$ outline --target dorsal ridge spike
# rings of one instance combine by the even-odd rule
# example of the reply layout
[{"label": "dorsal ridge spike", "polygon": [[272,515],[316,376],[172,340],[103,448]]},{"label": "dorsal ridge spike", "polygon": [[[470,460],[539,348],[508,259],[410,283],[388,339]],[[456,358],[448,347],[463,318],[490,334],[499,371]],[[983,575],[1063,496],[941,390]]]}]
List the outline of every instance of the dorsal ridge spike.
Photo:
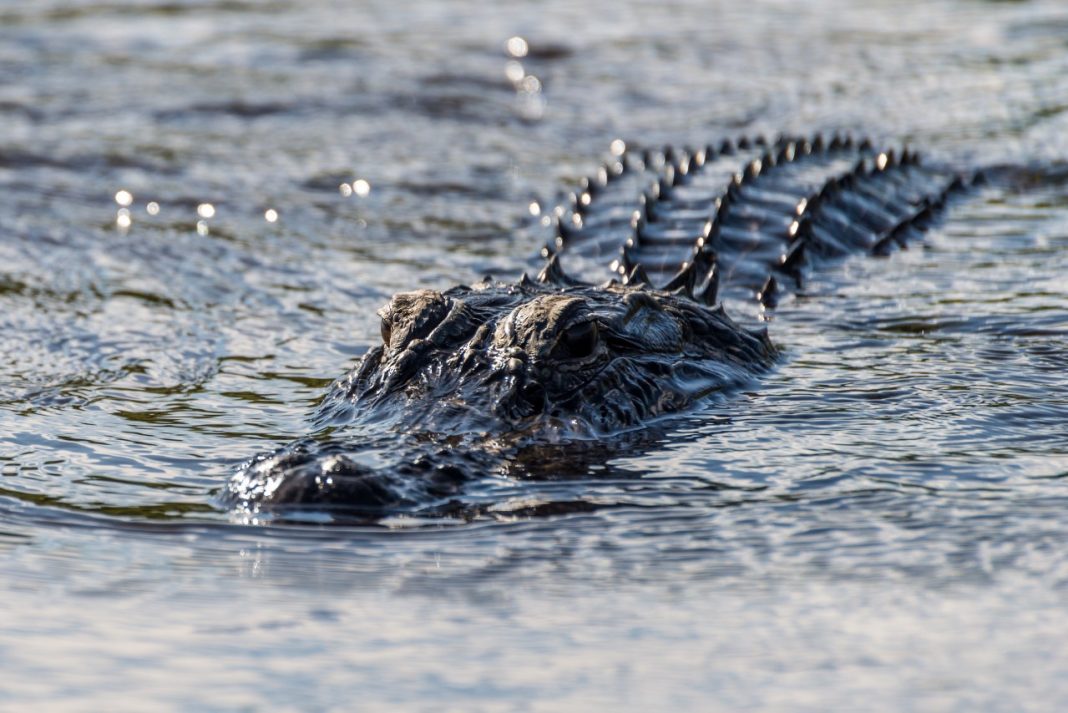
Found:
[{"label": "dorsal ridge spike", "polygon": [[791,141],[781,147],[776,158],[776,163],[788,163],[793,161],[796,159],[798,152],[798,143]]},{"label": "dorsal ridge spike", "polygon": [[920,230],[925,230],[929,227],[930,223],[934,216],[934,207],[930,200],[925,200],[921,207],[916,213],[912,221],[914,226]]},{"label": "dorsal ridge spike", "polygon": [[716,215],[717,219],[721,218],[727,215],[734,199],[732,191],[728,187],[728,191],[718,199],[718,203],[716,207]]},{"label": "dorsal ridge spike", "polygon": [[696,260],[685,263],[682,268],[663,286],[663,291],[679,294],[692,298],[693,296],[693,288],[695,281],[695,268]]},{"label": "dorsal ridge spike", "polygon": [[818,196],[821,200],[825,200],[834,195],[839,190],[839,182],[837,178],[833,177],[826,181],[819,193]]},{"label": "dorsal ridge spike", "polygon": [[705,273],[702,280],[694,289],[694,298],[698,301],[706,305],[715,305],[718,294],[719,273],[713,256],[711,265]]},{"label": "dorsal ridge spike", "polygon": [[565,230],[570,231],[572,235],[585,228],[585,216],[583,212],[579,211],[573,211],[568,217],[565,213],[559,217],[559,222],[565,226]]},{"label": "dorsal ridge spike", "polygon": [[801,270],[805,260],[806,240],[796,240],[790,247],[780,260],[780,269],[787,274],[795,277],[795,279],[800,280]]},{"label": "dorsal ridge spike", "polygon": [[632,269],[624,278],[623,283],[626,286],[651,286],[651,282],[646,271],[641,263],[637,263]]},{"label": "dorsal ridge spike", "polygon": [[692,151],[691,170],[692,173],[697,173],[703,168],[708,158],[707,151],[703,148],[699,148]]},{"label": "dorsal ridge spike", "polygon": [[778,283],[773,275],[769,275],[763,286],[757,294],[757,298],[764,307],[768,309],[773,309],[778,304]]},{"label": "dorsal ridge spike", "polygon": [[672,164],[675,172],[675,176],[676,184],[684,184],[690,181],[691,164],[692,160],[690,155],[685,152],[680,152],[676,161]]},{"label": "dorsal ridge spike", "polygon": [[657,200],[651,195],[651,191],[646,190],[642,192],[638,197],[638,209],[647,221],[653,220],[653,216],[651,210],[651,206]]},{"label": "dorsal ridge spike", "polygon": [[559,240],[565,243],[573,238],[576,232],[570,221],[561,216],[557,216],[554,220],[555,228],[555,232]]},{"label": "dorsal ridge spike", "polygon": [[665,164],[661,177],[662,181],[666,183],[669,187],[675,185],[677,174],[676,165],[672,161]]},{"label": "dorsal ridge spike", "polygon": [[726,191],[723,197],[724,201],[721,201],[721,208],[723,202],[732,203],[740,197],[741,189],[744,178],[741,174],[736,174],[728,184]]},{"label": "dorsal ridge spike", "polygon": [[696,250],[713,250],[716,246],[720,239],[721,223],[719,215],[705,223],[703,227],[700,235],[696,242]]},{"label": "dorsal ridge spike", "polygon": [[695,279],[702,276],[705,272],[716,264],[716,254],[714,250],[710,249],[695,249],[691,261],[691,266],[695,274]]},{"label": "dorsal ridge spike", "polygon": [[560,287],[573,285],[578,283],[565,273],[562,267],[559,254],[553,254],[549,259],[537,278],[539,283]]},{"label": "dorsal ridge spike", "polygon": [[751,182],[760,175],[763,168],[762,161],[759,159],[755,159],[748,163],[742,176],[742,182]]},{"label": "dorsal ridge spike", "polygon": [[631,217],[630,225],[637,238],[644,231],[647,225],[647,214],[646,210],[640,209],[634,211]]},{"label": "dorsal ridge spike", "polygon": [[[592,177],[585,177],[580,181],[579,185],[581,192],[586,194],[592,198],[602,191],[606,183],[601,183],[598,176],[596,175]],[[588,200],[585,204],[588,205]]]},{"label": "dorsal ridge spike", "polygon": [[620,273],[624,276],[630,272],[637,263],[633,258],[631,254],[631,247],[625,243],[621,249],[621,255],[619,260],[620,264]]}]

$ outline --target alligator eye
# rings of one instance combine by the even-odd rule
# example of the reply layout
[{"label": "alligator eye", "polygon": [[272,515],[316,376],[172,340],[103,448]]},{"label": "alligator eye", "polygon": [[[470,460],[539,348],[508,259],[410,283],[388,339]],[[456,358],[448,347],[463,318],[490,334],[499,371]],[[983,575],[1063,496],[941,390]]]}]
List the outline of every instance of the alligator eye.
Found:
[{"label": "alligator eye", "polygon": [[597,347],[599,336],[597,325],[594,321],[585,321],[573,325],[567,328],[559,340],[556,350],[561,357],[579,359],[591,356]]},{"label": "alligator eye", "polygon": [[389,321],[383,318],[381,321],[381,335],[383,340],[383,344],[388,347],[391,341],[391,325]]}]

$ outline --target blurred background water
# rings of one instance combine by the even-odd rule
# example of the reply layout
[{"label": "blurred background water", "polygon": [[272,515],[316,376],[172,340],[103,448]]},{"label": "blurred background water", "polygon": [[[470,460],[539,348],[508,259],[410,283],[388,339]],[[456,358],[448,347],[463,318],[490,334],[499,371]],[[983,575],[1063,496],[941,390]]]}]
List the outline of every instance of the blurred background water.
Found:
[{"label": "blurred background water", "polygon": [[751,390],[681,421],[652,446],[611,458],[602,477],[583,483],[516,483],[515,500],[582,497],[604,508],[571,516],[386,527],[273,527],[236,520],[213,504],[213,494],[242,460],[301,435],[324,388],[379,338],[375,310],[395,291],[515,275],[535,264],[540,239],[528,206],[545,206],[603,159],[612,140],[701,144],[728,136],[846,130],[923,148],[930,157],[969,165],[1050,163],[1068,157],[1068,7],[1061,2],[762,0],[751,2],[431,2],[28,0],[0,4],[0,708],[10,709],[427,710],[784,710],[1049,711],[1068,705],[1068,553],[1068,184],[1047,181],[1021,192],[990,190],[955,206],[922,246],[880,261],[861,257],[815,275],[803,295],[783,302],[769,327],[787,359]]}]

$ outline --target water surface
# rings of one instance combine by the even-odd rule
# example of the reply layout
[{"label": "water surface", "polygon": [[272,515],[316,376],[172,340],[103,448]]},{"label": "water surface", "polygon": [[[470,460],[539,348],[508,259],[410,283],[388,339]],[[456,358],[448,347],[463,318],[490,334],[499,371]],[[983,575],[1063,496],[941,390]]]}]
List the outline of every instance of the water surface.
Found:
[{"label": "water surface", "polygon": [[[700,144],[728,136],[846,130],[923,148],[931,158],[967,165],[1045,165],[1068,157],[1068,9],[1057,1],[821,2],[528,3],[142,2],[7,2],[0,10],[0,355],[0,707],[73,709],[368,710],[1055,710],[1067,702],[1068,425],[1068,183],[1045,180],[1025,191],[986,190],[956,204],[922,244],[883,261],[860,257],[814,275],[802,295],[784,301],[768,326],[786,358],[750,389],[674,423],[642,448],[614,454],[590,481],[502,482],[494,497],[510,505],[582,498],[601,508],[579,515],[364,527],[276,526],[237,519],[215,505],[214,493],[244,459],[300,436],[328,384],[379,338],[376,311],[395,291],[515,275],[535,265],[542,235],[528,205],[549,206],[605,157],[611,141]],[[525,37],[527,56],[509,56],[506,41]]]}]

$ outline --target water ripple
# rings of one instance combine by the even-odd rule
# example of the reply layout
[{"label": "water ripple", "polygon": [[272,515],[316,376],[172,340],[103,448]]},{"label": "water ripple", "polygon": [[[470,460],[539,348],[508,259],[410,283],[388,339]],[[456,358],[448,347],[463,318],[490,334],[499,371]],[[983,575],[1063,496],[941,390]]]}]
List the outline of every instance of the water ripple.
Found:
[{"label": "water ripple", "polygon": [[[131,696],[181,707],[348,707],[354,680],[364,701],[386,709],[433,707],[447,691],[462,709],[857,709],[1053,710],[1064,707],[1063,606],[1068,475],[1068,217],[1065,7],[1057,2],[744,3],[519,4],[270,2],[47,1],[0,8],[0,404],[0,571],[4,572],[6,701],[103,708],[112,690],[96,683],[125,671]],[[244,522],[213,506],[214,493],[248,456],[300,436],[325,388],[377,339],[376,309],[396,291],[515,275],[536,265],[541,228],[529,225],[528,205],[552,206],[603,158],[612,140],[700,145],[726,135],[847,130],[922,148],[932,160],[991,167],[1026,164],[1014,191],[997,182],[952,205],[922,245],[885,259],[854,258],[817,274],[772,316],[769,327],[785,359],[748,389],[620,448],[607,448],[576,478],[500,477],[471,495],[473,517],[357,523]],[[208,680],[207,689],[181,690],[129,663],[135,658],[179,670],[174,681]]]}]

